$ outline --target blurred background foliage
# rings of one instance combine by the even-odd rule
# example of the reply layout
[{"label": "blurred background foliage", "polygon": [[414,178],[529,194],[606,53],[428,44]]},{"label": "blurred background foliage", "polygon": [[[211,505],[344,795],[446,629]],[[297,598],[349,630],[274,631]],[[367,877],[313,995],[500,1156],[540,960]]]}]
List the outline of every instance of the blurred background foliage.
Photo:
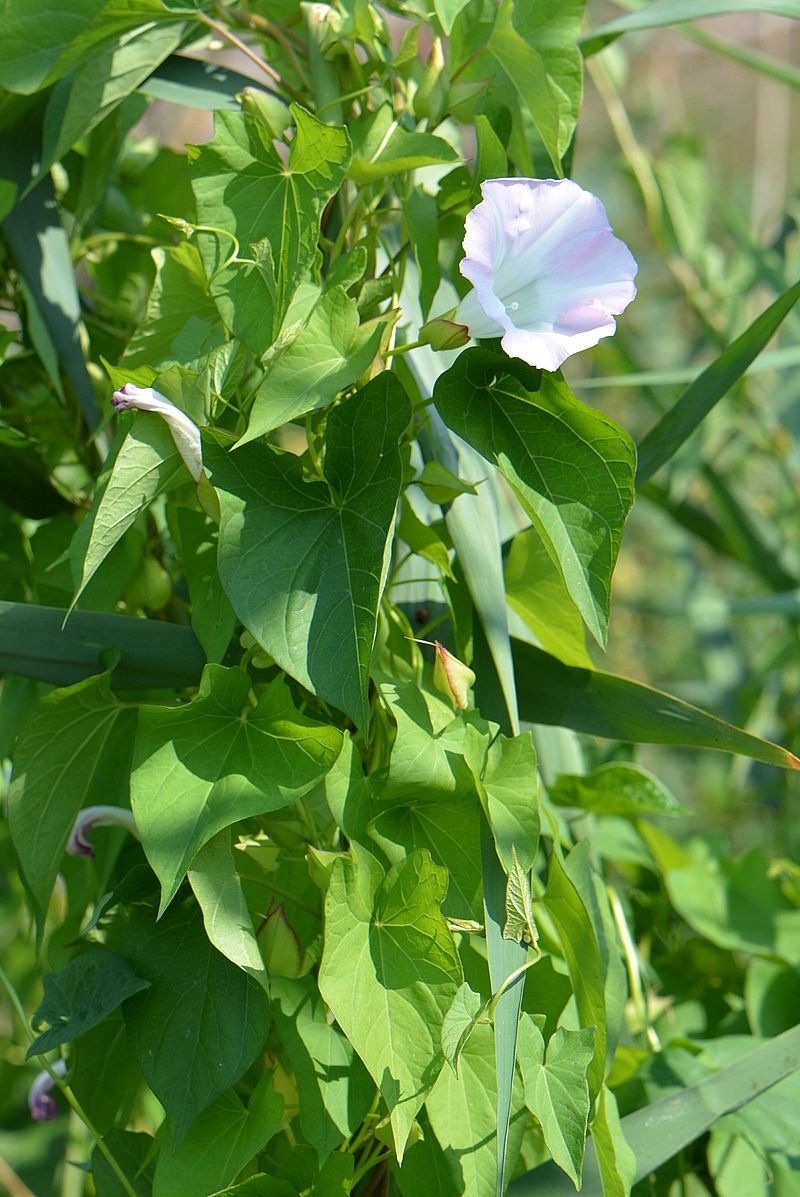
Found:
[{"label": "blurred background foliage", "polygon": [[[590,60],[572,173],[581,184],[602,196],[615,230],[638,258],[640,294],[611,339],[570,363],[565,375],[579,397],[613,415],[639,440],[684,386],[800,274],[800,136],[796,22],[760,12],[626,36]],[[682,453],[643,490],[628,524],[616,577],[608,653],[596,665],[662,687],[793,750],[800,744],[800,536],[800,311],[789,314],[775,342],[712,414]],[[770,856],[771,891],[798,905],[798,776],[721,754],[644,745],[636,753],[692,812],[669,824],[674,840],[693,840],[687,850],[654,833],[646,845],[619,820],[600,820],[597,846],[628,893],[626,903],[635,938],[673,1003],[644,1011],[641,1037],[776,1032],[788,1025],[800,991],[796,963],[768,954],[747,963],[753,942],[733,924],[711,929],[702,920],[703,878],[723,905],[733,896],[748,905],[747,869],[765,877]],[[115,361],[142,317],[154,273],[149,250],[165,238],[160,214],[183,216],[192,206],[182,144],[211,136],[210,116],[135,94],[122,104],[110,146],[89,138],[54,167],[55,186],[69,217],[92,362]],[[22,514],[4,505],[0,478],[0,599],[66,606],[73,588],[66,553],[75,526],[70,506],[87,506],[98,456],[32,353],[7,359],[0,380],[0,404],[13,392],[17,415],[39,448],[28,475],[33,490],[49,472],[55,483]],[[0,1190],[17,1197],[68,1197],[84,1190],[78,1168],[56,1168],[70,1136],[83,1133],[67,1116],[37,1127],[29,1122],[22,1046],[9,1046],[0,1061],[0,1150],[18,1176],[0,1174]],[[94,610],[158,610],[169,579],[147,549],[159,532],[157,507],[86,599]],[[28,1009],[37,1004],[39,977],[24,899],[0,823],[0,954]],[[643,1083],[651,1097],[668,1091],[682,1065],[693,1080],[690,1051],[660,1064],[672,1076],[630,1079],[642,1055],[634,1040],[619,1052],[616,1078],[622,1112],[640,1103]],[[42,684],[10,678],[0,697],[0,759],[4,756]],[[734,1181],[753,1161],[730,1157],[730,1139],[748,1137],[736,1126],[718,1131],[707,1155],[722,1197],[740,1192]],[[705,1182],[677,1160],[654,1192],[703,1193]],[[17,339],[9,284],[0,302],[0,349]],[[624,744],[586,742],[589,765],[630,756]],[[622,11],[604,0],[589,0],[587,26],[593,29]],[[13,1044],[12,1010],[0,1003],[0,1039]],[[218,50],[219,59],[248,74],[250,64],[234,51]],[[93,364],[98,398],[105,412],[109,385]],[[124,145],[108,190],[104,172],[120,143]],[[759,845],[734,868],[728,857]],[[784,1175],[780,1194],[799,1191]]]},{"label": "blurred background foliage", "polygon": [[[615,416],[638,441],[694,375],[800,275],[800,136],[796,22],[769,13],[746,13],[624,37],[590,60],[574,162],[575,177],[605,198],[614,223],[639,260],[639,295],[617,335],[564,371],[578,396]],[[597,664],[678,694],[792,748],[800,731],[798,628],[800,597],[799,483],[800,313],[793,311],[770,347],[709,417],[682,452],[645,487],[629,519],[617,570],[606,664]],[[760,841],[795,855],[800,841],[796,818],[797,778],[748,762],[647,746],[637,753],[694,811],[693,826],[724,827],[737,850]],[[597,23],[620,14],[617,5],[589,4]]]}]

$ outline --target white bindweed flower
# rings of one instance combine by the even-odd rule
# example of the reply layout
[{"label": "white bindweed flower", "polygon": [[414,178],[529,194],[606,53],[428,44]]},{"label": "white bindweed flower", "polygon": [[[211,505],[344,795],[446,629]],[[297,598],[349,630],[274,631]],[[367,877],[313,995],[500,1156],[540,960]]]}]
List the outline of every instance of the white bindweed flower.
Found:
[{"label": "white bindweed flower", "polygon": [[138,833],[132,813],[128,809],[106,805],[98,805],[85,808],[79,812],[66,846],[66,851],[69,855],[93,857],[95,853],[92,845],[88,838],[88,833],[96,826],[121,826],[138,838]]},{"label": "white bindweed flower", "polygon": [[31,1117],[36,1121],[43,1122],[52,1120],[59,1115],[59,1106],[52,1092],[56,1085],[51,1072],[63,1079],[67,1070],[67,1065],[64,1059],[59,1058],[51,1064],[51,1071],[43,1070],[38,1073],[31,1086],[28,1096],[28,1101]]},{"label": "white bindweed flower", "polygon": [[200,434],[199,430],[192,420],[161,393],[151,388],[140,388],[132,383],[125,383],[122,388],[114,393],[111,401],[116,411],[136,410],[158,413],[167,422],[177,449],[195,481],[199,482],[204,474]]},{"label": "white bindweed flower", "polygon": [[466,326],[473,337],[502,337],[501,344],[506,353],[545,370],[556,371],[567,357],[616,332],[614,315],[621,313],[635,296],[636,261],[624,243],[612,234],[602,202],[570,180],[508,179],[488,180],[481,185],[483,199],[467,216],[460,271],[475,287],[460,303],[453,320]]}]

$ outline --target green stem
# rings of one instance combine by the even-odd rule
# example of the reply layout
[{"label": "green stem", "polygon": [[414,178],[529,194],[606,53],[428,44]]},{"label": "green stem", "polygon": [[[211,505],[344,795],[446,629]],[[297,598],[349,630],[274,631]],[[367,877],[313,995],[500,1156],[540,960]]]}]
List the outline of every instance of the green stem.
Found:
[{"label": "green stem", "polygon": [[[407,352],[413,349],[421,347],[425,342],[417,340],[402,345],[393,347],[387,351],[387,356],[396,356]],[[417,404],[416,407],[424,406],[432,400],[426,400],[424,404]]]}]

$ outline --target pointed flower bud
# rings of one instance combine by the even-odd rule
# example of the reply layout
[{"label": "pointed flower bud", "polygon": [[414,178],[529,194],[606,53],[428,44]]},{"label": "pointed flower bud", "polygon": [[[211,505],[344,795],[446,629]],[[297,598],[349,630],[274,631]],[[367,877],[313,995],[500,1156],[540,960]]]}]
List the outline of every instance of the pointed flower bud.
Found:
[{"label": "pointed flower bud", "polygon": [[99,805],[86,808],[79,812],[66,846],[66,851],[69,855],[92,857],[96,854],[87,834],[96,826],[121,826],[137,838],[139,837],[132,813],[128,809],[107,805]]},{"label": "pointed flower bud", "polygon": [[132,383],[125,383],[122,388],[114,393],[111,401],[116,411],[137,410],[157,413],[167,422],[177,449],[195,481],[199,482],[204,475],[200,434],[199,430],[189,417],[162,394],[152,388],[140,388]]},{"label": "pointed flower bud", "polygon": [[423,344],[428,344],[435,350],[455,350],[467,344],[471,335],[469,330],[465,324],[460,324],[443,316],[441,316],[426,322],[419,331],[419,341]]},{"label": "pointed flower bud", "polygon": [[471,669],[452,654],[439,641],[434,641],[436,656],[433,673],[433,684],[443,693],[449,697],[456,709],[468,709],[468,689],[475,684],[476,676]]},{"label": "pointed flower bud", "polygon": [[468,699],[468,690],[475,684],[476,676],[471,669],[452,654],[438,640],[432,641],[406,637],[416,643],[428,645],[435,648],[435,659],[433,673],[433,682],[437,689],[448,697],[456,709],[467,709],[469,704]]},{"label": "pointed flower bud", "polygon": [[597,344],[600,339],[616,332],[614,315],[622,312],[637,294],[633,281],[638,267],[626,245],[612,234],[602,202],[571,180],[507,178],[484,181],[481,187],[483,199],[467,216],[460,271],[474,286],[458,307],[454,320],[467,326],[472,337],[500,337],[505,352],[543,370],[557,370],[570,355]]},{"label": "pointed flower bud", "polygon": [[64,1059],[58,1058],[51,1066],[51,1071],[43,1070],[38,1073],[29,1091],[28,1102],[31,1116],[35,1121],[42,1122],[51,1121],[59,1115],[59,1106],[52,1092],[55,1087],[55,1083],[51,1072],[62,1078],[66,1075],[67,1065]]}]

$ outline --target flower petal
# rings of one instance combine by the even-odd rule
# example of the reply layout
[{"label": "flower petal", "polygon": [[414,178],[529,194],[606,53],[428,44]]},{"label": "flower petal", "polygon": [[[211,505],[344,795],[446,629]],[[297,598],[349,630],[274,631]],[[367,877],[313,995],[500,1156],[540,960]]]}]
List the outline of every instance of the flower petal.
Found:
[{"label": "flower petal", "polygon": [[464,247],[466,255],[460,265],[461,272],[475,287],[460,304],[455,317],[476,337],[503,335],[504,350],[542,368],[555,369],[570,355],[615,332],[614,314],[622,312],[635,295],[636,262],[624,243],[612,234],[602,202],[570,180],[495,179],[482,184],[483,200],[466,217]]},{"label": "flower petal", "polygon": [[200,481],[204,474],[200,433],[198,428],[189,417],[158,391],[151,388],[140,388],[132,383],[125,383],[122,388],[114,393],[111,402],[117,412],[132,409],[156,413],[162,416],[168,425],[177,449],[196,482]]}]

